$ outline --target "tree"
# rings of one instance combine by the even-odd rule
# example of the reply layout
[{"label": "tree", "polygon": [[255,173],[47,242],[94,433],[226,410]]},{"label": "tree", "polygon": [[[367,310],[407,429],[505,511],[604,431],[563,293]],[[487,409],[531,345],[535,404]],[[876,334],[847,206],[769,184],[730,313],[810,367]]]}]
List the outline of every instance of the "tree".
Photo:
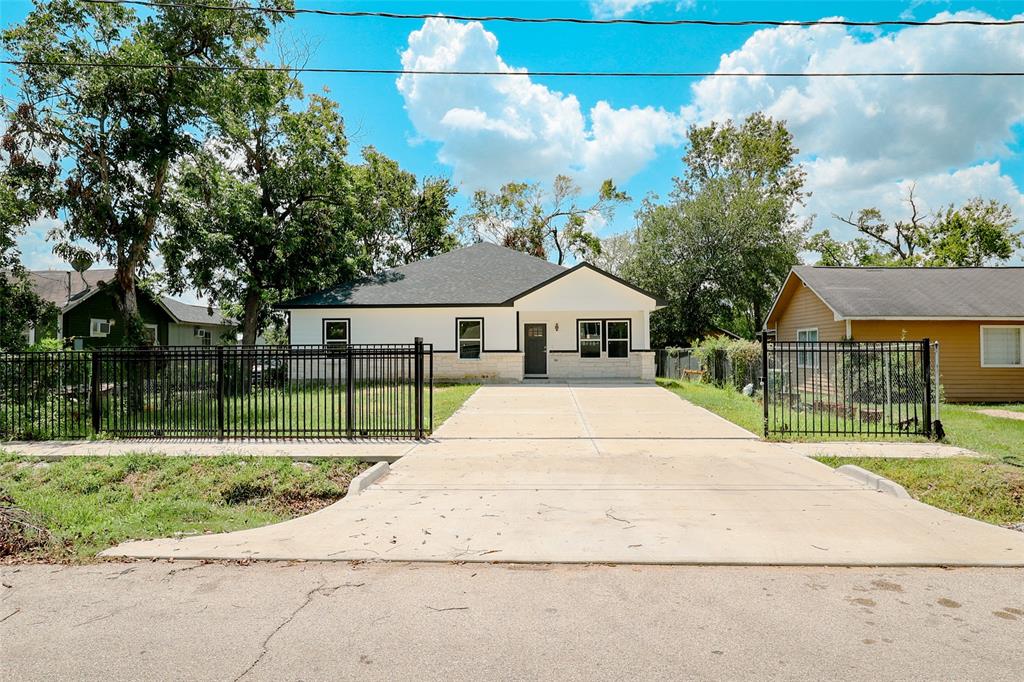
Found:
[{"label": "tree", "polygon": [[677,179],[669,202],[660,206],[654,199],[646,202],[638,214],[637,248],[623,270],[626,278],[664,297],[670,305],[652,317],[653,342],[680,344],[695,340],[711,326],[721,326],[749,336],[760,329],[774,295],[796,259],[807,227],[795,216],[795,207],[803,202],[804,170],[794,161],[798,152],[785,125],[757,112],[738,125],[731,121],[691,127],[685,173]]},{"label": "tree", "polygon": [[37,326],[47,316],[55,312],[55,307],[38,296],[33,289],[21,262],[16,240],[22,233],[28,216],[35,212],[35,208],[18,190],[16,181],[7,173],[0,173],[0,351],[22,350],[25,346],[24,331],[30,326]]},{"label": "tree", "polygon": [[569,176],[557,175],[549,193],[538,184],[507,183],[496,194],[480,189],[472,196],[471,213],[463,217],[463,228],[478,241],[489,241],[545,259],[553,255],[557,264],[563,264],[570,255],[584,260],[600,254],[601,242],[588,227],[588,221],[598,218],[611,219],[617,206],[630,200],[627,194],[618,190],[610,178],[602,183],[596,200],[588,206],[579,205],[582,190]]},{"label": "tree", "polygon": [[[127,338],[140,345],[147,339],[138,309],[136,279],[147,266],[173,163],[198,145],[193,133],[206,111],[215,110],[223,103],[215,101],[222,72],[203,68],[243,64],[268,37],[270,25],[283,17],[279,13],[233,12],[182,5],[161,6],[143,19],[124,4],[83,4],[74,0],[34,0],[36,5],[23,24],[2,32],[2,47],[21,64],[12,68],[21,86],[18,103],[9,114],[9,133],[32,148],[32,156],[57,160],[60,169],[49,186],[35,196],[41,211],[62,215],[64,225],[53,233],[59,254],[70,255],[79,239],[94,243],[102,257],[115,266],[116,300]],[[292,3],[261,0],[261,6],[290,8]]]},{"label": "tree", "polygon": [[876,207],[863,209],[855,217],[832,216],[838,220],[855,228],[861,236],[845,241],[837,240],[827,229],[811,236],[805,244],[806,249],[820,254],[819,264],[834,266],[978,266],[1006,262],[1022,244],[1020,234],[1012,231],[1016,220],[1009,206],[993,201],[985,201],[979,197],[972,199],[958,209],[951,204],[945,210],[929,214],[920,209],[914,195],[915,187],[911,186],[905,201],[909,207],[910,215],[906,220],[887,221]]},{"label": "tree", "polygon": [[635,235],[632,231],[608,237],[600,240],[600,251],[591,256],[590,263],[612,274],[619,276],[636,249]]},{"label": "tree", "polygon": [[40,211],[39,204],[31,198],[39,194],[42,188],[48,186],[57,172],[53,159],[45,161],[32,157],[30,151],[8,132],[0,140],[0,159],[4,163],[0,174],[0,350],[22,350],[25,345],[24,331],[30,326],[38,326],[44,319],[56,311],[55,306],[39,297],[35,292],[22,265],[17,243],[26,226]]},{"label": "tree", "polygon": [[455,211],[450,203],[457,190],[446,178],[427,178],[420,182],[414,174],[401,169],[397,162],[380,153],[372,147],[367,147],[362,154],[364,163],[353,168],[351,194],[354,214],[359,222],[358,233],[365,235],[363,243],[373,272],[409,263],[452,250],[459,245],[458,235],[451,229]]},{"label": "tree", "polygon": [[222,82],[221,108],[211,112],[207,143],[182,160],[175,169],[160,248],[165,260],[170,291],[179,292],[190,287],[241,318],[242,344],[253,344],[270,317],[272,303],[284,296],[350,277],[360,269],[358,235],[346,228],[345,205],[350,183],[345,160],[347,141],[337,104],[318,94],[306,99],[298,81],[287,73],[259,71],[234,73]]},{"label": "tree", "polygon": [[1022,234],[1011,230],[1017,221],[1009,206],[992,200],[986,202],[981,197],[975,197],[959,208],[949,207],[938,216],[931,235],[929,265],[972,267],[1005,263],[1022,247]]},{"label": "tree", "polygon": [[454,189],[445,180],[429,180],[422,183],[372,147],[364,150],[364,164],[353,166],[346,162],[347,138],[337,104],[323,95],[306,96],[298,80],[284,72],[239,72],[224,81],[223,107],[211,113],[208,143],[185,159],[175,171],[161,247],[172,292],[192,288],[241,318],[242,344],[251,344],[272,318],[272,304],[284,297],[302,294],[453,248],[456,242],[449,227],[453,212],[448,203]]}]

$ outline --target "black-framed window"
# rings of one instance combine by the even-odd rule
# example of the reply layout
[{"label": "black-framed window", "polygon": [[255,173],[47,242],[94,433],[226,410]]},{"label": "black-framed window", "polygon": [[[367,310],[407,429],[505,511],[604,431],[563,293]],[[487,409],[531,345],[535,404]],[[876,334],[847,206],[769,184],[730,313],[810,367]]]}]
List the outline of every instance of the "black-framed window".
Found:
[{"label": "black-framed window", "polygon": [[479,359],[481,355],[483,334],[483,322],[482,318],[461,318],[457,320],[458,350],[460,359]]},{"label": "black-framed window", "polygon": [[584,358],[601,358],[602,337],[601,322],[596,320],[581,320],[579,323],[579,346],[580,356]]},{"label": "black-framed window", "polygon": [[323,319],[323,343],[326,346],[339,347],[346,347],[350,340],[350,323],[348,319]]},{"label": "black-framed window", "polygon": [[628,357],[630,342],[630,324],[628,320],[613,320],[607,322],[606,328],[607,354],[608,358],[623,358]]}]

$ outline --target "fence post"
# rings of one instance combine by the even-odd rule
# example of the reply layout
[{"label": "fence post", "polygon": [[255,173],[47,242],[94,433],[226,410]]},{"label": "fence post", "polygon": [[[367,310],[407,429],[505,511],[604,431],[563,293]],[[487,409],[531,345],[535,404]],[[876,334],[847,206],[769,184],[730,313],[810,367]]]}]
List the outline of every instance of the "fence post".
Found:
[{"label": "fence post", "polygon": [[346,363],[345,367],[346,383],[346,393],[345,397],[346,403],[346,418],[345,422],[346,426],[346,433],[348,438],[353,438],[353,421],[354,403],[353,380],[353,362],[352,347],[350,343],[346,345]]},{"label": "fence post", "polygon": [[100,385],[99,375],[100,369],[100,354],[98,350],[91,353],[91,376],[90,407],[92,427],[94,435],[98,435],[100,431],[101,414],[100,395],[99,397]]},{"label": "fence post", "polygon": [[769,406],[768,399],[769,388],[768,365],[768,335],[766,330],[762,330],[761,335],[762,355],[761,360],[762,382],[763,422],[764,437],[767,438],[769,434]]},{"label": "fence post", "polygon": [[224,437],[225,425],[224,397],[225,393],[224,376],[224,346],[217,346],[216,368],[217,374],[217,407],[218,429],[218,436],[221,441]]},{"label": "fence post", "polygon": [[417,439],[423,439],[423,414],[424,410],[423,399],[424,375],[423,369],[424,349],[422,337],[415,337],[414,342],[414,368],[415,402],[416,427],[415,430]]},{"label": "fence post", "polygon": [[922,365],[925,393],[924,398],[923,413],[924,425],[923,432],[926,437],[930,438],[932,434],[931,413],[932,388],[931,383],[930,354],[930,339],[926,337],[921,341],[922,355]]}]

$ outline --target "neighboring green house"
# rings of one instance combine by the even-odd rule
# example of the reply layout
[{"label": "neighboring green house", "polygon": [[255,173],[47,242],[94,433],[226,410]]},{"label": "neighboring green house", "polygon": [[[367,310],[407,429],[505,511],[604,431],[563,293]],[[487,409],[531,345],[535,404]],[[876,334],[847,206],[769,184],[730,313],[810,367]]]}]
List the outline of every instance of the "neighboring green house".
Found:
[{"label": "neighboring green house", "polygon": [[[27,330],[28,340],[31,345],[45,338],[60,338],[69,347],[77,349],[120,346],[125,344],[113,293],[110,288],[115,271],[100,269],[82,273],[65,271],[31,271],[29,275],[36,293],[42,298],[55,304],[60,311],[37,328]],[[154,296],[140,289],[138,299],[139,308],[143,321],[158,346],[174,346],[222,345],[227,342],[233,342],[235,322],[225,317],[216,309],[186,304],[164,296]]]}]

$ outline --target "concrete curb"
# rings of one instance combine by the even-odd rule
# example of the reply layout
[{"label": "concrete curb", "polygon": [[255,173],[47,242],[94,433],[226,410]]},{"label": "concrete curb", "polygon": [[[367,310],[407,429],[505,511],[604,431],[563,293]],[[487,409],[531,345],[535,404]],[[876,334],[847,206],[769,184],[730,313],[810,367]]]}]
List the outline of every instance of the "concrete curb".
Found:
[{"label": "concrete curb", "polygon": [[904,487],[890,480],[855,465],[846,464],[837,468],[836,471],[863,483],[872,489],[902,499],[913,499],[909,494]]},{"label": "concrete curb", "polygon": [[351,480],[346,496],[353,496],[360,493],[375,482],[390,472],[390,465],[386,462],[378,462]]}]

